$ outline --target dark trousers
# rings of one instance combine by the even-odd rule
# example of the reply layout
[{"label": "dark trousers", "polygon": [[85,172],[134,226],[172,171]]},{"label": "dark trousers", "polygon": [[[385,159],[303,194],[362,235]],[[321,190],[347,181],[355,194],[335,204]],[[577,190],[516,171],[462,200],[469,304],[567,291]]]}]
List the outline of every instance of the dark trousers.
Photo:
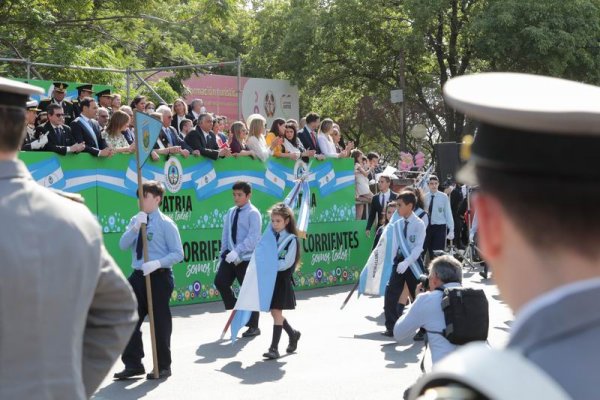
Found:
[{"label": "dark trousers", "polygon": [[413,300],[415,296],[416,287],[418,283],[417,279],[412,271],[410,267],[403,273],[399,275],[396,271],[396,265],[395,265],[385,290],[384,305],[385,322],[386,330],[393,331],[394,326],[399,317],[397,304],[405,284],[406,283]]},{"label": "dark trousers", "polygon": [[424,250],[428,252],[431,260],[434,258],[433,250],[444,250],[446,243],[447,225],[429,225],[426,230],[426,236],[424,244]]},{"label": "dark trousers", "polygon": [[[226,310],[230,310],[234,308],[236,302],[236,298],[231,287],[236,278],[241,287],[243,282],[249,262],[248,261],[244,261],[237,265],[222,260],[214,280],[214,285],[219,291],[226,309]],[[259,312],[253,312],[247,326],[253,328],[258,328]]]},{"label": "dark trousers", "polygon": [[[164,268],[151,273],[151,283],[155,330],[158,364],[159,370],[170,368],[171,362],[170,340],[172,331],[172,319],[169,306],[169,302],[174,286],[172,271]],[[146,285],[142,271],[135,270],[128,279],[138,301],[138,312],[139,320],[129,342],[122,355],[122,360],[126,368],[130,368],[134,369],[143,368],[142,359],[144,355],[142,336],[140,329],[142,323],[148,313]]]}]

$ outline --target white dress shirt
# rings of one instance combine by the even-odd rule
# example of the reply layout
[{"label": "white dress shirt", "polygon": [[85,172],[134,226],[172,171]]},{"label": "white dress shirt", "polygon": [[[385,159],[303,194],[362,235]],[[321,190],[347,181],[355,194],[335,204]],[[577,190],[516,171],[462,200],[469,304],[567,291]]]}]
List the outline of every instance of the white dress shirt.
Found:
[{"label": "white dress shirt", "polygon": [[[392,245],[392,254],[394,255],[398,253],[399,249],[399,235],[404,235],[404,227],[406,226],[406,230],[405,243],[406,241],[410,253],[399,265],[403,266],[403,273],[411,265],[417,261],[422,253],[426,234],[426,227],[422,220],[413,212],[407,219],[402,218],[395,222],[394,222],[392,226],[394,230],[395,239]],[[404,223],[408,220],[408,226]]]},{"label": "white dress shirt", "polygon": [[[445,319],[441,304],[443,292],[438,290],[431,291],[419,294],[406,313],[398,319],[393,329],[394,337],[398,342],[414,335],[417,329],[422,327],[428,331],[441,332],[446,328]],[[435,333],[428,333],[428,338],[432,361],[434,364],[456,349],[457,345],[451,344],[443,335]],[[444,288],[459,287],[460,283],[448,283],[443,286]]]},{"label": "white dress shirt", "polygon": [[246,139],[246,144],[250,150],[254,152],[257,157],[264,162],[272,153],[272,152],[267,145],[264,136],[260,135],[259,139],[255,136],[249,136],[247,140]]},{"label": "white dress shirt", "polygon": [[334,158],[338,158],[339,156],[335,147],[335,144],[329,135],[322,132],[319,132],[317,139],[322,154],[328,157]]},{"label": "white dress shirt", "polygon": [[454,222],[449,198],[446,194],[440,191],[433,193],[431,192],[425,195],[425,210],[429,211],[429,207],[432,196],[434,196],[433,208],[430,217],[431,225],[447,225],[448,231],[454,231]]}]

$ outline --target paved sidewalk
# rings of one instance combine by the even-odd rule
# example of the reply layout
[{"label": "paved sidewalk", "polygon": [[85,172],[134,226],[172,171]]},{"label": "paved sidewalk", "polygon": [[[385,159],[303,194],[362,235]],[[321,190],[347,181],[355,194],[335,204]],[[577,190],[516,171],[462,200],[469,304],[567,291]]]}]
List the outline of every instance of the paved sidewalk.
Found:
[{"label": "paved sidewalk", "polygon": [[[344,310],[339,309],[351,286],[297,292],[298,308],[285,314],[293,327],[303,332],[297,353],[272,361],[263,361],[262,355],[270,345],[272,330],[272,317],[264,312],[260,321],[261,335],[251,339],[240,338],[234,345],[228,340],[219,341],[219,337],[228,316],[220,303],[177,307],[173,309],[174,323],[172,340],[173,376],[165,381],[149,381],[142,379],[115,382],[110,378],[114,372],[123,368],[120,360],[93,398],[97,400],[106,399],[197,399],[201,398],[236,399],[400,399],[404,390],[420,376],[419,364],[423,353],[422,342],[407,341],[396,343],[380,335],[383,328],[383,298],[373,297],[352,298]],[[493,347],[501,346],[506,342],[512,314],[499,297],[496,287],[490,279],[483,284],[477,273],[465,272],[466,285],[484,288],[490,301],[490,342]],[[147,322],[143,327],[146,356],[144,360],[147,369],[151,368],[150,340]],[[280,353],[285,354],[288,338],[284,331],[280,344]]]}]

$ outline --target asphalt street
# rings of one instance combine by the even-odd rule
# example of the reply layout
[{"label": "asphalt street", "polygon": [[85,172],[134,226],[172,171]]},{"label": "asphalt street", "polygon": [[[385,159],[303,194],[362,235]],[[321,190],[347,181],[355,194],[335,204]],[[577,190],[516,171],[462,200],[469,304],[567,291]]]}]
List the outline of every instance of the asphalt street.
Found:
[{"label": "asphalt street", "polygon": [[[273,361],[263,360],[262,355],[270,345],[272,330],[272,317],[266,313],[261,314],[260,326],[262,335],[249,339],[240,338],[234,345],[228,338],[220,340],[220,334],[228,318],[221,303],[214,303],[173,308],[172,365],[173,376],[163,381],[149,381],[144,378],[125,381],[112,381],[112,374],[124,367],[119,360],[93,398],[97,400],[106,399],[196,399],[200,398],[239,399],[400,399],[405,389],[421,375],[419,365],[424,352],[422,342],[415,342],[411,339],[398,343],[379,334],[383,329],[383,297],[353,297],[344,310],[339,310],[351,286],[340,286],[330,288],[297,292],[297,309],[284,313],[293,327],[302,333],[297,352]],[[508,338],[508,332],[513,316],[499,295],[493,280],[483,281],[477,273],[465,270],[465,286],[484,288],[490,303],[490,321],[489,342],[494,347],[503,346]],[[144,362],[149,372],[152,363],[148,323],[144,323],[143,329],[146,358]],[[279,347],[280,353],[285,354],[288,338],[284,331]],[[431,365],[427,355],[426,368]]]}]

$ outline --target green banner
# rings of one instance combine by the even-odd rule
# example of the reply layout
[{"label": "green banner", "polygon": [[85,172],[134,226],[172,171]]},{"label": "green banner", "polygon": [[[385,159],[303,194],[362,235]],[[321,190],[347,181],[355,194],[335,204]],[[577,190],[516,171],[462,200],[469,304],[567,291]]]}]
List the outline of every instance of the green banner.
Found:
[{"label": "green banner", "polygon": [[[310,222],[306,238],[302,240],[302,265],[295,274],[296,288],[300,290],[355,282],[369,254],[372,240],[365,237],[365,221],[355,221],[354,208],[354,177],[352,159],[314,161],[309,164],[283,159],[269,159],[266,163],[246,157],[222,159],[215,161],[199,157],[182,158],[170,157],[155,162],[150,160],[143,166],[144,179],[154,179],[164,182],[167,192],[160,209],[175,221],[179,227],[184,249],[184,261],[174,266],[175,284],[172,300],[174,305],[213,301],[221,298],[213,283],[219,260],[221,236],[224,215],[233,204],[231,187],[236,180],[244,180],[252,183],[253,190],[251,202],[263,213],[263,230],[269,222],[267,211],[274,203],[282,201],[292,188],[297,177],[304,174],[310,183]],[[27,164],[35,180],[45,186],[82,194],[90,210],[95,213],[103,229],[106,246],[126,275],[131,272],[131,252],[119,250],[118,242],[131,217],[138,212],[136,196],[137,180],[134,156],[116,155],[110,158],[95,158],[85,154],[61,156],[52,153],[22,152],[20,156]],[[299,201],[294,207],[297,213]]]}]

